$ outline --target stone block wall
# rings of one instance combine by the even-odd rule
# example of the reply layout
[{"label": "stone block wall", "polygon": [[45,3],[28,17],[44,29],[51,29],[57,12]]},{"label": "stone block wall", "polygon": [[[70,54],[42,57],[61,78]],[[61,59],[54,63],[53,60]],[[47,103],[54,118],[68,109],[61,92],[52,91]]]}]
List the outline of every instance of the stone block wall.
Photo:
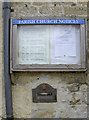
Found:
[{"label": "stone block wall", "polygon": [[[12,90],[13,110],[13,114],[15,118],[87,118],[87,105],[89,104],[87,100],[87,90],[89,83],[89,70],[86,72],[14,72],[11,74],[12,84]],[[68,17],[75,18],[80,17],[87,18],[87,2],[38,2],[12,2],[11,5],[11,9],[14,9],[14,12],[11,12],[11,16],[15,19],[20,19],[39,18],[53,18],[51,19],[57,18],[61,18]],[[37,86],[42,83],[46,83],[51,85],[52,87],[57,88],[57,102],[55,103],[33,103],[32,100],[32,89],[37,87]],[[3,111],[3,115],[5,118],[5,108]],[[0,54],[4,53],[0,50]],[[2,43],[3,39],[0,38]],[[88,67],[89,65],[89,59],[88,61]],[[4,107],[4,102],[3,105]]]},{"label": "stone block wall", "polygon": [[[2,75],[2,69],[0,69],[0,77],[1,75],[0,82],[0,92],[1,90],[0,95],[0,102],[1,100],[0,105],[0,119],[2,114],[2,113],[1,109],[2,111],[2,79],[1,79],[2,77],[1,73]],[[0,49],[0,59],[1,57],[0,63],[1,65],[2,59],[2,54],[1,56],[2,52],[1,51],[3,50]],[[2,38],[0,36],[0,43],[2,43]],[[0,25],[0,33],[1,33],[1,23]],[[1,12],[0,14],[0,19],[1,17]],[[1,6],[0,4],[0,8],[1,10]],[[1,44],[0,47],[1,48]],[[1,35],[1,34],[0,34],[0,35]]]}]

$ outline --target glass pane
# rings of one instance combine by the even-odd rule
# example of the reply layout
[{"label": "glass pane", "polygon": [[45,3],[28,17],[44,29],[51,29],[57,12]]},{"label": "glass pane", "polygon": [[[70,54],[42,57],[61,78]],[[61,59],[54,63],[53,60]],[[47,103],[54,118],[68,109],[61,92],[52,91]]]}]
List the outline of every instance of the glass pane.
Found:
[{"label": "glass pane", "polygon": [[19,26],[18,28],[19,48],[19,57],[18,55],[19,59],[19,64],[49,64],[49,26],[43,25],[39,26],[41,25],[28,25],[30,26],[25,25],[23,26]]},{"label": "glass pane", "polygon": [[18,58],[19,64],[80,64],[80,26],[78,25],[19,25],[18,28]]}]

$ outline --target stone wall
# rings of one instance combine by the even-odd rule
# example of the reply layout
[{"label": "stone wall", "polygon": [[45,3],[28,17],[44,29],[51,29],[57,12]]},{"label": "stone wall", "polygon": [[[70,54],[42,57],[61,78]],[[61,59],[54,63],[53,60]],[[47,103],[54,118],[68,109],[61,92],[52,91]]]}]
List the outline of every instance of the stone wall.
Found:
[{"label": "stone wall", "polygon": [[[2,115],[2,69],[0,67],[0,92],[1,90],[0,95],[0,102],[1,100],[0,105],[0,119]],[[0,59],[1,57],[0,62],[0,66],[2,63],[2,49],[1,51],[2,44],[1,46],[2,42],[2,39],[1,34],[0,35],[0,44],[1,42],[0,47]],[[1,15],[2,17],[1,11],[0,13],[0,24],[1,22]],[[0,33],[1,33],[2,29],[1,31],[1,23],[0,25]],[[0,10],[2,9],[1,6],[2,7],[0,3]]]},{"label": "stone wall", "polygon": [[6,114],[5,110],[6,112],[5,108],[6,110],[5,105],[5,94],[4,81],[4,51],[3,47],[4,49],[3,42],[3,4],[4,3],[0,2],[0,120],[2,117],[6,117]]},{"label": "stone wall", "polygon": [[[87,90],[89,83],[89,71],[87,72],[14,72],[11,74],[12,84],[12,89],[13,109],[13,113],[15,118],[87,118],[87,105],[89,104],[87,100]],[[11,5],[11,9],[14,9],[14,12],[11,12],[11,17],[16,18],[24,19],[44,17],[43,18],[49,17],[47,18],[58,18],[69,17],[74,18],[81,17],[87,18],[87,3],[85,2],[75,2],[77,3],[69,2],[71,3],[67,2],[66,3],[62,2],[47,2],[49,3],[43,2],[35,2],[31,3],[21,2],[12,2]],[[55,103],[33,103],[32,100],[32,89],[37,87],[37,86],[42,83],[47,83],[51,85],[52,87],[57,88],[57,102]],[[3,116],[5,116],[5,112],[3,110]],[[88,61],[88,66],[89,64],[89,59]],[[0,50],[0,54],[2,53]]]}]

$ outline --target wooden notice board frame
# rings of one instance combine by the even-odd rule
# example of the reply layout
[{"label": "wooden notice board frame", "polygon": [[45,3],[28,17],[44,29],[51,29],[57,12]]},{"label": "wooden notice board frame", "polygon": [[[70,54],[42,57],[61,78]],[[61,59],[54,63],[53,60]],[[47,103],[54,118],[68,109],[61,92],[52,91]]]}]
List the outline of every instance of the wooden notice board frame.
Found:
[{"label": "wooden notice board frame", "polygon": [[[22,20],[16,19],[18,20],[12,19],[11,18],[10,34],[10,69],[11,73],[13,71],[57,71],[55,72],[60,71],[86,71],[87,69],[87,26],[86,19],[28,19]],[[79,64],[18,64],[18,53],[17,51],[18,47],[17,30],[17,26],[20,25],[80,25],[80,55],[81,63]]]}]

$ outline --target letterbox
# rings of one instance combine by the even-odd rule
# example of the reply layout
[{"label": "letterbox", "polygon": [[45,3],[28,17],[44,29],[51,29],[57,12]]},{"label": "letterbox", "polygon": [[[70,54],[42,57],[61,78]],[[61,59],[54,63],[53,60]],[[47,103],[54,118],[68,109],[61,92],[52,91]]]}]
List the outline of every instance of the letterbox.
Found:
[{"label": "letterbox", "polygon": [[40,84],[39,86],[36,87],[38,88],[32,89],[32,96],[33,102],[57,102],[57,89],[55,89],[51,86],[49,84],[43,83],[44,84]]}]

